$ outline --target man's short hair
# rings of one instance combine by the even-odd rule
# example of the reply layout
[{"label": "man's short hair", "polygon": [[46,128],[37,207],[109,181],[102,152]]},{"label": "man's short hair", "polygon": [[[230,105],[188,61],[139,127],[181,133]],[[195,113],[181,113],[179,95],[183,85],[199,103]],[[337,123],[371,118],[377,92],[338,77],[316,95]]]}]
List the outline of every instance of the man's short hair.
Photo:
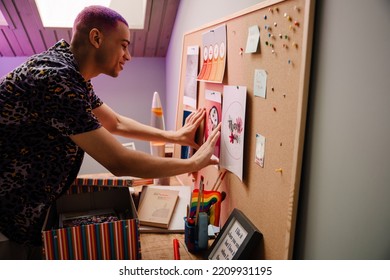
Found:
[{"label": "man's short hair", "polygon": [[128,26],[127,22],[120,14],[113,10],[109,8],[102,6],[97,5],[93,5],[85,8],[78,14],[74,22],[73,29],[73,33],[77,30],[87,32],[94,28],[96,28],[102,31],[108,30],[112,29],[116,27],[118,23],[118,21],[122,22]]}]

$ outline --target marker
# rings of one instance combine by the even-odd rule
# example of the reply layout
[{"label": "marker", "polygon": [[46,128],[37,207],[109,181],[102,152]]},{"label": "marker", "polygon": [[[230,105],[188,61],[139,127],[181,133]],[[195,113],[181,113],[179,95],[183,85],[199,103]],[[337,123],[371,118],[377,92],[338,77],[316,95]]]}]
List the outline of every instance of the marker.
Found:
[{"label": "marker", "polygon": [[173,239],[174,256],[174,260],[180,260],[179,242],[178,239],[175,238],[176,239]]}]

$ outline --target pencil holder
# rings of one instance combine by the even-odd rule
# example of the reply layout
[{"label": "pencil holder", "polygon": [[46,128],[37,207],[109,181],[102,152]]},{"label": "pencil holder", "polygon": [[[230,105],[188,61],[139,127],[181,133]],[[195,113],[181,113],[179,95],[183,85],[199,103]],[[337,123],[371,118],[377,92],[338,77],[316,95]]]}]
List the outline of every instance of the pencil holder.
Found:
[{"label": "pencil holder", "polygon": [[198,217],[197,234],[197,242],[198,248],[201,252],[201,250],[206,250],[208,247],[208,217],[207,213],[203,212],[200,212]]},{"label": "pencil holder", "polygon": [[185,243],[187,247],[188,251],[193,252],[198,252],[199,249],[197,243],[197,228],[193,219],[189,218],[187,220],[186,216],[184,219],[185,223]]},{"label": "pencil holder", "polygon": [[184,218],[185,222],[185,243],[187,247],[188,251],[194,253],[206,250],[208,249],[208,218],[206,213],[199,213],[199,221],[196,226],[194,219],[190,218]]}]

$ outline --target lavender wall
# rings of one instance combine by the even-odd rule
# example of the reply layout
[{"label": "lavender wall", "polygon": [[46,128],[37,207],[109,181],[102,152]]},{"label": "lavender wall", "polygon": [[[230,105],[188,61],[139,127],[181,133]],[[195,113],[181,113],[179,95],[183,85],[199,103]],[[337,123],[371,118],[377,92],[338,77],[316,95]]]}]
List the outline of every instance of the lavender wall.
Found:
[{"label": "lavender wall", "polygon": [[[166,87],[165,82],[165,58],[134,58],[126,64],[124,69],[118,78],[113,78],[108,76],[102,75],[92,80],[96,92],[103,101],[117,112],[124,115],[146,124],[150,124],[152,98],[154,91],[159,92],[160,97],[164,110],[166,105],[165,91]],[[107,170],[99,164],[88,155],[86,155],[79,174],[102,172]],[[129,139],[122,137],[117,137],[119,141],[123,143],[130,142],[135,142],[136,149],[149,153],[149,142],[145,142],[136,140]]]},{"label": "lavender wall", "polygon": [[1,57],[0,60],[0,77],[1,77],[8,73],[8,72],[24,62],[27,58],[25,57]]},{"label": "lavender wall", "polygon": [[[125,65],[124,69],[118,77],[114,78],[104,75],[98,76],[92,80],[97,95],[109,106],[119,113],[135,119],[143,123],[150,124],[151,106],[154,91],[159,92],[163,108],[165,109],[166,100],[165,95],[165,58],[134,58]],[[3,76],[11,70],[25,61],[27,57],[15,57],[17,58],[2,57],[0,60],[0,76]],[[87,154],[80,171],[80,174],[100,172],[104,172],[107,170],[91,158]],[[135,142],[137,150],[145,151],[149,153],[149,143],[128,139],[121,137],[117,137],[119,141],[123,143],[130,142]]]}]

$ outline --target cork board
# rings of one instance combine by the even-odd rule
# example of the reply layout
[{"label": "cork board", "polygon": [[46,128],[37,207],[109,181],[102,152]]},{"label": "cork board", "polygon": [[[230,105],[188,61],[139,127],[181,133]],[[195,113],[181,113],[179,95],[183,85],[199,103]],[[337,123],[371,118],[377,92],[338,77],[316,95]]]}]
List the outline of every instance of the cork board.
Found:
[{"label": "cork board", "polygon": [[[265,1],[233,15],[184,34],[177,114],[177,129],[182,125],[184,108],[183,99],[187,60],[186,50],[188,46],[198,45],[200,50],[199,57],[199,69],[203,68],[202,34],[222,25],[226,25],[226,67],[222,83],[214,83],[202,81],[197,82],[197,90],[198,94],[197,107],[204,107],[205,101],[204,94],[207,89],[222,92],[224,85],[247,86],[245,134],[242,181],[232,173],[228,172],[219,190],[226,192],[227,196],[222,205],[221,221],[224,223],[234,208],[240,209],[262,233],[264,238],[261,257],[267,259],[291,259],[292,257],[300,181],[305,129],[311,54],[311,46],[314,16],[314,0],[280,0]],[[256,68],[267,72],[266,98],[254,96],[254,77]],[[260,33],[260,39],[257,51],[253,53],[245,53],[248,31],[250,26],[258,26]],[[205,189],[211,189],[220,171],[219,167],[211,166],[198,172],[205,177]],[[265,137],[264,163],[263,168],[255,162],[257,133]],[[193,185],[192,178],[186,173],[177,178],[185,185]],[[176,145],[174,151],[174,157],[180,157],[180,146]]]}]

